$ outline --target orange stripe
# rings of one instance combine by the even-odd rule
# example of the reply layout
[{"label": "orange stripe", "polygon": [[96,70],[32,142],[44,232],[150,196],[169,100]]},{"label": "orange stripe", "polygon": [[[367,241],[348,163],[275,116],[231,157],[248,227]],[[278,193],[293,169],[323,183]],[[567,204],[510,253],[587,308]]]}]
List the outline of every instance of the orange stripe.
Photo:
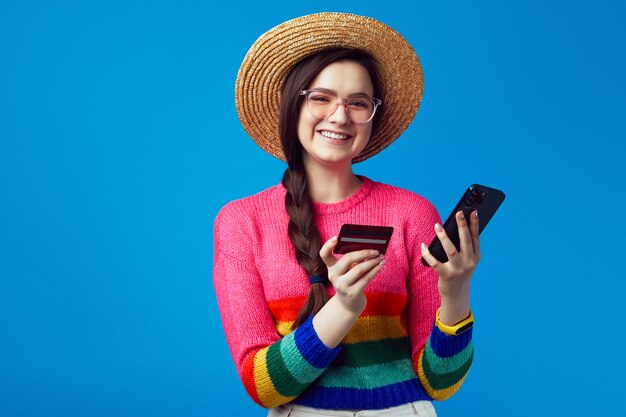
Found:
[{"label": "orange stripe", "polygon": [[[367,300],[367,306],[361,316],[393,316],[400,315],[406,310],[408,298],[406,294],[397,294],[385,292],[366,292]],[[268,306],[275,320],[279,322],[294,322],[300,309],[305,304],[306,296],[302,297],[293,297],[269,301]]]},{"label": "orange stripe", "polygon": [[244,363],[242,371],[242,381],[246,390],[250,396],[254,401],[260,405],[262,405],[260,398],[259,398],[254,379],[254,360],[255,354],[250,354]]}]

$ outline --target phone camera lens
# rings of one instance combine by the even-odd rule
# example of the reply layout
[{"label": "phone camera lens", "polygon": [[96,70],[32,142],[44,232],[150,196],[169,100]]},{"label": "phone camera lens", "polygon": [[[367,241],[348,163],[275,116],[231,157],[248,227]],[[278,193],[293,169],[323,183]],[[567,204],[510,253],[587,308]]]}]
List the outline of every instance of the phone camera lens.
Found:
[{"label": "phone camera lens", "polygon": [[479,189],[473,189],[472,192],[472,197],[479,203],[481,203],[483,201],[486,194],[487,193],[483,190]]}]

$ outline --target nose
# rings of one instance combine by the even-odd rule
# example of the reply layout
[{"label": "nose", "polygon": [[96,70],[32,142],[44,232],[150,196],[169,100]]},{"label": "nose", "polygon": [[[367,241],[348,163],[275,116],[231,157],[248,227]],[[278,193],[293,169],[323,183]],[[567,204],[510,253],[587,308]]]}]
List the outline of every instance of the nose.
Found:
[{"label": "nose", "polygon": [[345,103],[342,99],[338,99],[338,101],[335,109],[326,119],[332,123],[340,125],[345,125],[350,123],[350,119],[348,115],[348,111]]}]

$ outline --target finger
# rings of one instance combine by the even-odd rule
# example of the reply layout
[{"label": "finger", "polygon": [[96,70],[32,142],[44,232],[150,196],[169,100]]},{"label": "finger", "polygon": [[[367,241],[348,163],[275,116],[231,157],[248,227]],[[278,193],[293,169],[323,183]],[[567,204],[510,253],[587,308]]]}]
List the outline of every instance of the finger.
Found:
[{"label": "finger", "polygon": [[473,248],[473,242],[471,232],[469,228],[468,224],[463,212],[459,211],[456,215],[456,219],[458,227],[459,238],[460,244],[460,251],[462,256],[467,257],[472,257],[474,253]]},{"label": "finger", "polygon": [[343,274],[345,273],[353,267],[353,265],[358,265],[364,261],[377,257],[380,253],[376,250],[361,250],[347,253],[338,261],[336,266],[338,273]]},{"label": "finger", "polygon": [[377,263],[366,273],[356,280],[352,286],[351,289],[358,292],[363,290],[374,277],[378,274],[385,264],[385,260],[384,259],[380,260],[371,260]]},{"label": "finger", "polygon": [[436,272],[443,264],[432,255],[425,243],[421,243],[421,249],[422,255],[430,267],[432,267]]},{"label": "finger", "polygon": [[453,242],[448,237],[446,232],[440,224],[436,222],[435,227],[436,233],[447,256],[449,261],[451,261],[459,254]]},{"label": "finger", "polygon": [[326,241],[319,251],[320,256],[327,267],[333,266],[337,262],[337,258],[333,255],[332,251],[338,242],[337,236],[333,236],[333,237]]},{"label": "finger", "polygon": [[375,268],[379,267],[381,263],[384,259],[383,255],[379,255],[378,257],[361,262],[357,264],[344,274],[343,279],[343,285],[348,286],[352,286],[369,276]]},{"label": "finger", "polygon": [[476,210],[470,214],[470,224],[469,228],[471,233],[474,253],[474,257],[480,258],[480,249],[479,232],[480,234],[479,224],[478,211]]}]

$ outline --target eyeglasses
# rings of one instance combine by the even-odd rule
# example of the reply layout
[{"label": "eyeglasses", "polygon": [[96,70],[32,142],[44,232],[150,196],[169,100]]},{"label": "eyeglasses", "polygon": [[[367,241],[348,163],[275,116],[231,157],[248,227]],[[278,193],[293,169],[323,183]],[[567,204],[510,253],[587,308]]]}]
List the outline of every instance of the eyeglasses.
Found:
[{"label": "eyeglasses", "polygon": [[306,97],[307,110],[314,118],[324,119],[332,115],[337,109],[339,104],[343,104],[347,115],[351,122],[358,124],[365,124],[372,120],[378,106],[382,104],[382,100],[364,95],[359,95],[347,98],[338,98],[335,94],[321,90],[303,90],[299,94]]}]

